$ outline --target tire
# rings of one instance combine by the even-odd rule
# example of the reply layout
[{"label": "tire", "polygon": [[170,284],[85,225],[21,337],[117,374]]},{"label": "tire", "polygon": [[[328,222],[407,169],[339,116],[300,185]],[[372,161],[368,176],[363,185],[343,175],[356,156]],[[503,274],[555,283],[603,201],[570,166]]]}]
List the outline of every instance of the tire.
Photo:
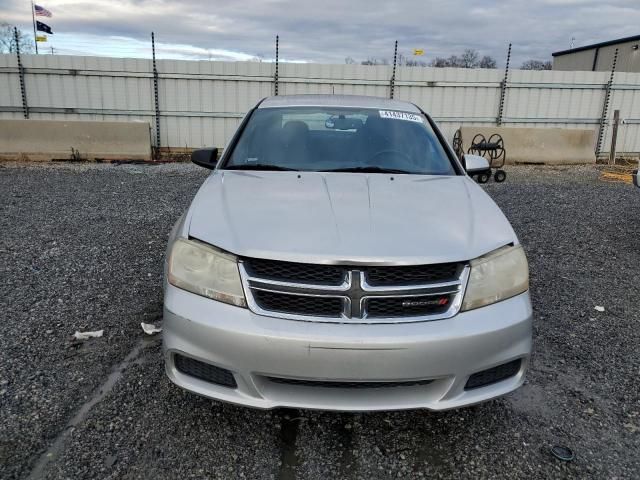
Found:
[{"label": "tire", "polygon": [[477,182],[480,184],[484,184],[488,182],[490,178],[490,174],[488,173],[482,173],[477,175]]},{"label": "tire", "polygon": [[506,172],[503,170],[497,170],[494,175],[494,178],[495,182],[500,183],[504,182],[506,179]]}]

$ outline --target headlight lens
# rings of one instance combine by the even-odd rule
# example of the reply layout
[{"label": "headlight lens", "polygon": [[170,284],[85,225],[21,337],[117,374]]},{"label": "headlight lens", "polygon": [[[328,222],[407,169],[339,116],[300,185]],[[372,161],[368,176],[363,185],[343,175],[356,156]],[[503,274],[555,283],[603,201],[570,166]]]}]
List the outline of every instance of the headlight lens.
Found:
[{"label": "headlight lens", "polygon": [[222,252],[201,242],[183,239],[179,239],[174,242],[169,259],[168,274],[168,282],[177,287],[212,299],[242,307],[246,307],[246,302],[238,269],[237,258],[232,255]]},{"label": "headlight lens", "polygon": [[529,279],[528,264],[522,247],[518,245],[503,247],[488,254],[471,261],[471,269],[462,309],[463,311],[477,308],[501,301],[524,292],[529,289]]}]

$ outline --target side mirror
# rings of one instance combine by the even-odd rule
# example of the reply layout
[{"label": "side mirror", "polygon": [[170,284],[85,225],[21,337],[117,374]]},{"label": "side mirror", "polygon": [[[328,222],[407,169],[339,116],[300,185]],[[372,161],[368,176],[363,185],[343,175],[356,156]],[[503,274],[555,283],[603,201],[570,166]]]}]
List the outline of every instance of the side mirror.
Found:
[{"label": "side mirror", "polygon": [[490,165],[487,159],[481,156],[469,154],[465,154],[464,157],[464,162],[466,170],[469,175],[474,175],[479,173],[486,172],[490,170]]},{"label": "side mirror", "polygon": [[204,149],[200,149],[192,151],[191,156],[191,161],[197,165],[201,166],[208,169],[214,169],[217,163],[218,149],[216,148],[208,148]]}]

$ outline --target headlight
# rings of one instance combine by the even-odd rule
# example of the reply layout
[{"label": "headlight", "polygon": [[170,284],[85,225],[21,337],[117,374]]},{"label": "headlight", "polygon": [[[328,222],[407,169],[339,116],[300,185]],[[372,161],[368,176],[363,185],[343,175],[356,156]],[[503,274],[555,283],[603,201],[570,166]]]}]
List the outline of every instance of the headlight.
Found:
[{"label": "headlight", "polygon": [[463,311],[477,308],[504,300],[524,292],[529,289],[529,277],[527,260],[522,247],[518,245],[503,247],[488,254],[471,261],[471,269],[462,307]]},{"label": "headlight", "polygon": [[183,239],[177,239],[173,245],[170,255],[168,269],[168,282],[177,287],[212,299],[242,307],[246,307],[246,302],[238,269],[237,258],[232,255],[222,252],[201,242]]}]

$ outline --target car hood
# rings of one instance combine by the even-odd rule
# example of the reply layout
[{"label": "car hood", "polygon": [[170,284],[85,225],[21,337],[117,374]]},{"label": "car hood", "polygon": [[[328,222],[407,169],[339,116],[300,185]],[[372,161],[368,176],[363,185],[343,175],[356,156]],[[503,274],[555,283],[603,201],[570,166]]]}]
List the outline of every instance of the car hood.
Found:
[{"label": "car hood", "polygon": [[310,172],[214,171],[203,184],[191,205],[186,224],[189,236],[242,256],[312,263],[415,264],[470,260],[506,244],[518,242],[513,230],[499,208],[475,182],[466,176],[437,176]]}]

